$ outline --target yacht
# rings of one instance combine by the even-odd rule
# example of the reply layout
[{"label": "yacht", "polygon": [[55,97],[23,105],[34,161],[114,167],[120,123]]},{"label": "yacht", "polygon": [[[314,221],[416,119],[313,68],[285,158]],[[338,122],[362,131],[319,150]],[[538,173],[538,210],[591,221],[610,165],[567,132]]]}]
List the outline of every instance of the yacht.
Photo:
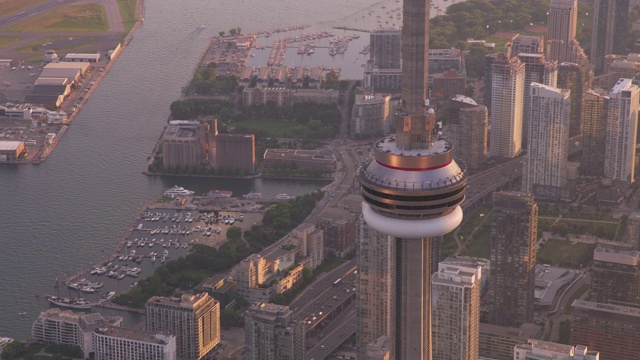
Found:
[{"label": "yacht", "polygon": [[242,195],[243,198],[248,199],[261,199],[262,197],[262,193],[255,192],[252,192]]},{"label": "yacht", "polygon": [[172,196],[170,197],[179,196],[190,196],[194,194],[194,192],[175,185],[175,186],[165,191],[164,194],[166,196]]}]

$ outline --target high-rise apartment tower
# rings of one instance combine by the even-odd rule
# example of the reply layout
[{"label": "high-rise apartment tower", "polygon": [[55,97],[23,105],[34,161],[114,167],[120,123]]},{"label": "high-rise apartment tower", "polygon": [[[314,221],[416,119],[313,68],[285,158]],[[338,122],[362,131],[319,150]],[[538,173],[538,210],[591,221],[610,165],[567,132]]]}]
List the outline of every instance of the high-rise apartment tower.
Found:
[{"label": "high-rise apartment tower", "polygon": [[548,14],[547,55],[548,59],[559,63],[571,61],[571,46],[576,34],[577,20],[577,0],[550,0],[550,9]]}]

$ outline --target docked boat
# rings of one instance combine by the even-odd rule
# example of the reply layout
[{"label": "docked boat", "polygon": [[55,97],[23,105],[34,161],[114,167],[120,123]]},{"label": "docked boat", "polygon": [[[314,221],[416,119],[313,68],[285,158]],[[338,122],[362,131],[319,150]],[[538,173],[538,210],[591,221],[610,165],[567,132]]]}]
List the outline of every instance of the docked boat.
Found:
[{"label": "docked boat", "polygon": [[103,294],[100,299],[99,302],[100,303],[107,301],[114,297],[116,293],[113,291],[111,291],[111,292]]},{"label": "docked boat", "polygon": [[284,194],[280,194],[276,195],[275,199],[278,200],[287,200],[291,198],[292,197],[288,195],[283,193]]},{"label": "docked boat", "polygon": [[228,190],[224,190],[212,189],[206,195],[207,197],[215,199],[224,198],[230,198],[232,195],[232,191]]},{"label": "docked boat", "polygon": [[242,195],[243,198],[248,199],[261,199],[262,197],[262,193],[255,192],[252,192]]},{"label": "docked boat", "polygon": [[172,196],[170,197],[179,196],[190,196],[194,194],[194,192],[178,186],[177,185],[165,191],[164,194],[166,196]]},{"label": "docked boat", "polygon": [[55,296],[50,296],[45,297],[49,302],[55,305],[63,307],[83,309],[90,309],[94,305],[83,298],[67,298]]}]

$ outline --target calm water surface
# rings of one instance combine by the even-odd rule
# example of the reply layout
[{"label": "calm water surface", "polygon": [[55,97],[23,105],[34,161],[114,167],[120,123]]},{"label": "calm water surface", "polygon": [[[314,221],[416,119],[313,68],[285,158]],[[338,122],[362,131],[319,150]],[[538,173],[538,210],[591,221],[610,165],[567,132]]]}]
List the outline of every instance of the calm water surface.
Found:
[{"label": "calm water surface", "polygon": [[[41,311],[49,305],[39,296],[51,292],[55,279],[88,268],[111,252],[118,238],[131,222],[136,209],[175,183],[200,192],[214,188],[230,189],[240,194],[255,190],[271,196],[279,193],[298,194],[307,193],[321,187],[323,183],[261,180],[252,181],[224,180],[203,180],[147,177],[141,174],[146,164],[146,159],[166,122],[170,103],[178,97],[206,48],[209,37],[238,26],[246,32],[300,24],[312,24],[321,29],[344,25],[367,29],[377,26],[375,18],[362,18],[371,10],[384,14],[383,4],[388,8],[402,6],[397,1],[355,0],[346,1],[272,0],[267,2],[254,0],[147,0],[144,25],[136,32],[131,42],[78,116],[50,158],[39,166],[0,166],[0,290],[0,335],[28,339],[31,325]],[[361,78],[358,67],[365,57],[361,56],[350,68],[351,78]],[[351,50],[356,56],[367,41],[352,45]],[[202,32],[194,30],[201,24],[209,24]]]}]

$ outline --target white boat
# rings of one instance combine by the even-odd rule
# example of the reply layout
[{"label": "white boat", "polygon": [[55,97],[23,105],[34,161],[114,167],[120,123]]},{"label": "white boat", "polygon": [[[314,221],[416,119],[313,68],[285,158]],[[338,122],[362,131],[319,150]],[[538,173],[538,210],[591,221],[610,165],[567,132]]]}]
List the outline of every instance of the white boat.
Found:
[{"label": "white boat", "polygon": [[229,190],[224,190],[212,189],[205,195],[209,198],[218,199],[223,198],[227,198],[231,197],[233,192]]},{"label": "white boat", "polygon": [[287,200],[291,198],[289,195],[282,193],[284,194],[279,194],[274,198],[277,200]]},{"label": "white boat", "polygon": [[4,348],[10,343],[14,341],[14,339],[9,337],[0,337],[0,353],[1,353],[3,348]]},{"label": "white boat", "polygon": [[160,261],[162,262],[160,263],[165,263],[166,259],[166,257],[164,256],[162,256]]},{"label": "white boat", "polygon": [[255,192],[252,192],[242,195],[243,198],[248,199],[261,199],[262,197],[262,193]]},{"label": "white boat", "polygon": [[164,194],[166,196],[172,196],[170,197],[179,196],[190,196],[194,194],[194,192],[175,185],[175,186],[165,191]]}]

